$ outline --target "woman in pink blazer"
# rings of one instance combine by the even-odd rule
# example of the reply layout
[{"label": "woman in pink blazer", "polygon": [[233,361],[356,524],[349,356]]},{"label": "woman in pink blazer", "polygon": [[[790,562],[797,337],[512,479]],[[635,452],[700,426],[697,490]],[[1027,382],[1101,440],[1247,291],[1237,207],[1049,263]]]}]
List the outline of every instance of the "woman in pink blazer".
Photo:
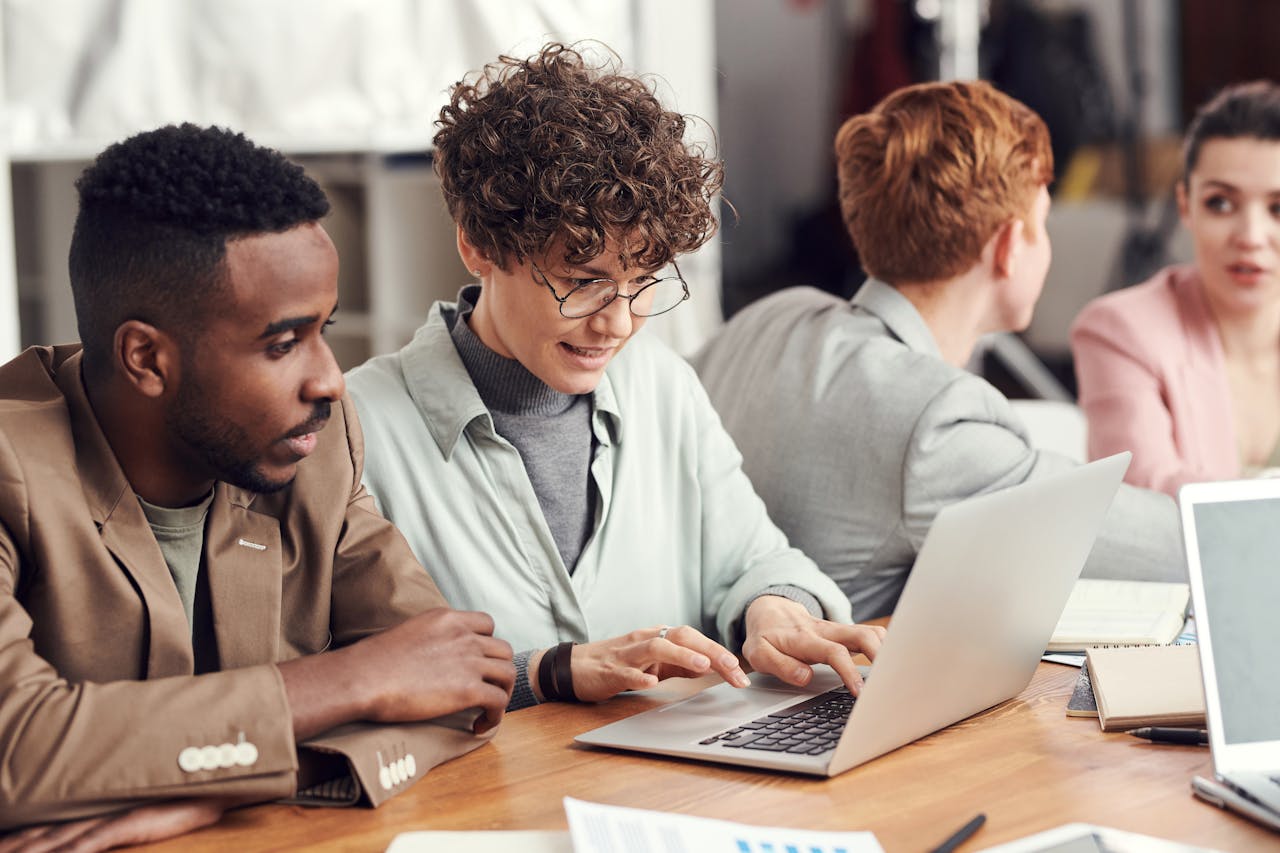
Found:
[{"label": "woman in pink blazer", "polygon": [[1082,404],[1089,423],[1089,455],[1094,458],[1127,449],[1135,454],[1127,476],[1129,482],[1174,494],[1183,483],[1249,476],[1280,464],[1280,86],[1265,81],[1229,87],[1198,111],[1184,144],[1184,175],[1176,190],[1182,220],[1194,238],[1195,260],[1191,266],[1166,268],[1145,283],[1092,300],[1072,325],[1071,340]]}]

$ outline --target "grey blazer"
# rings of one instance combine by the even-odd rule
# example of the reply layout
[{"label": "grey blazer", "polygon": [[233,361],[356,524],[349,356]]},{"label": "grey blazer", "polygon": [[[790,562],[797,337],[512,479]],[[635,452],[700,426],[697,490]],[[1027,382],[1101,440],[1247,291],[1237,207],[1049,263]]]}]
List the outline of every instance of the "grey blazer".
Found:
[{"label": "grey blazer", "polygon": [[[892,286],[870,279],[850,303],[812,288],[788,288],[740,312],[693,361],[713,402],[744,457],[744,467],[776,524],[830,575],[850,598],[855,620],[891,614],[934,516],[943,506],[969,496],[1010,486],[1078,464],[1064,457],[1035,449],[1005,396],[981,378],[944,362],[927,325],[909,301]],[[1084,571],[1084,576],[1152,580],[1185,580],[1176,506],[1167,495],[1122,485]]]}]

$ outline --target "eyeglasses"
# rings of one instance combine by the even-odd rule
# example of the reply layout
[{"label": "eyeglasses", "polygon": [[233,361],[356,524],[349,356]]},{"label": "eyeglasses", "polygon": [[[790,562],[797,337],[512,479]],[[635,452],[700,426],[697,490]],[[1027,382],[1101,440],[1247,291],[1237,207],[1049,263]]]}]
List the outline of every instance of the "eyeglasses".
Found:
[{"label": "eyeglasses", "polygon": [[636,317],[651,317],[668,312],[690,297],[688,287],[674,262],[670,265],[675,274],[654,278],[630,295],[620,293],[618,283],[611,279],[560,279],[570,290],[563,298],[536,264],[532,265],[535,281],[548,289],[559,305],[559,314],[568,319],[581,319],[592,315],[604,309],[617,298],[628,300],[630,312]]}]

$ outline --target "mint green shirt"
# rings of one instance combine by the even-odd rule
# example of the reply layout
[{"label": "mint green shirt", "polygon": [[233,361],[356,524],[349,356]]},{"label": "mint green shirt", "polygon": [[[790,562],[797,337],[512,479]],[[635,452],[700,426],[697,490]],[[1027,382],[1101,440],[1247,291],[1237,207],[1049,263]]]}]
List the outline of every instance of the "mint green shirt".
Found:
[{"label": "mint green shirt", "polygon": [[376,358],[347,374],[348,389],[357,406],[366,441],[364,484],[407,539],[448,600],[456,607],[486,611],[494,617],[497,634],[518,650],[544,648],[562,640],[593,641],[654,624],[689,624],[727,643],[751,598],[771,586],[794,586],[814,594],[828,619],[849,622],[849,602],[836,586],[774,526],[741,468],[741,459],[690,367],[655,338],[639,333],[614,360],[594,393],[592,427],[599,448],[589,468],[599,500],[596,518],[572,576],[563,564],[517,449],[498,434],[450,338],[449,324],[456,306],[444,302],[434,304],[428,321],[401,352]]}]

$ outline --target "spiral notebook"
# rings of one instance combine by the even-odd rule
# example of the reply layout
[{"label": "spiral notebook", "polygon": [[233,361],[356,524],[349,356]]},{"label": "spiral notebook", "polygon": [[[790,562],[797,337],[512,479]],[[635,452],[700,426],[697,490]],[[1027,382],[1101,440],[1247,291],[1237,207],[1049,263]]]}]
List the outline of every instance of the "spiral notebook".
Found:
[{"label": "spiral notebook", "polygon": [[1183,583],[1082,579],[1077,582],[1047,647],[1050,652],[1081,651],[1093,645],[1154,645],[1171,643],[1182,629],[1190,594],[1189,584]]},{"label": "spiral notebook", "polygon": [[1090,648],[1087,652],[1087,664],[1101,727],[1106,731],[1124,730],[1140,726],[1204,726],[1205,706],[1197,647],[1192,645],[1153,646]]}]

